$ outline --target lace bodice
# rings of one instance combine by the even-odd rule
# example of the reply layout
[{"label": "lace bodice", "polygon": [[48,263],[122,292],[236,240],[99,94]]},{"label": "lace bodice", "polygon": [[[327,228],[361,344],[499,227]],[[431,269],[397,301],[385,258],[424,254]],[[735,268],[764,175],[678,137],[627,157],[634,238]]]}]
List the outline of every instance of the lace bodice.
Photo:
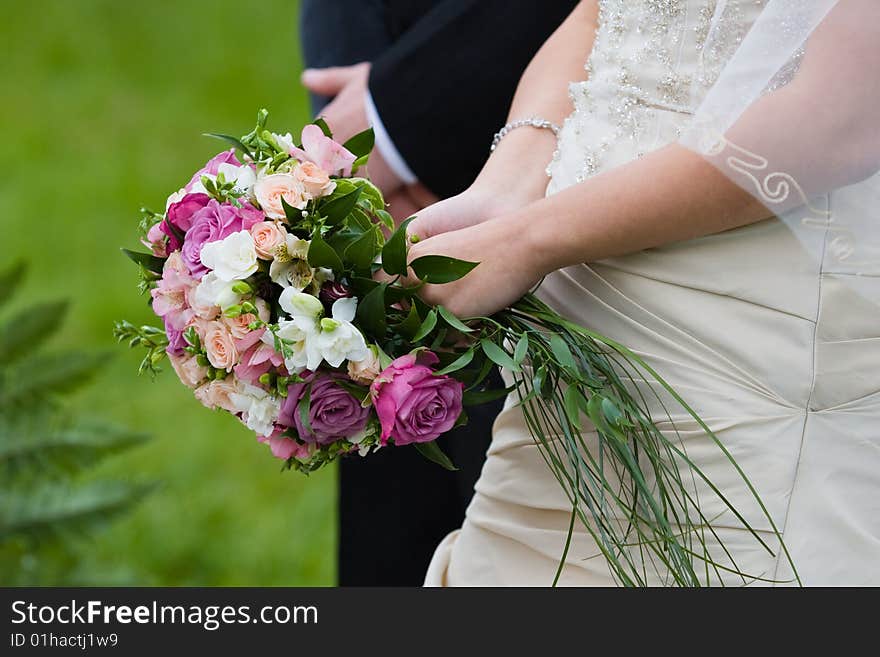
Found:
[{"label": "lace bodice", "polygon": [[605,169],[675,140],[704,93],[715,81],[724,65],[732,55],[765,5],[767,0],[600,0],[599,25],[591,55],[586,65],[588,81],[572,83],[569,90],[574,110],[566,121],[560,136],[559,146],[547,170],[551,178],[550,193],[587,178]]}]

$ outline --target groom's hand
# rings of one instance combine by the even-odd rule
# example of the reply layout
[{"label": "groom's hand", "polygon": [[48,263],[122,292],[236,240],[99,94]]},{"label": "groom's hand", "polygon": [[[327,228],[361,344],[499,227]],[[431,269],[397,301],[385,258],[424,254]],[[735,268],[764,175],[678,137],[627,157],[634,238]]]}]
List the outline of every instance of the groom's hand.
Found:
[{"label": "groom's hand", "polygon": [[[370,62],[364,62],[344,67],[330,67],[322,69],[309,69],[303,72],[301,79],[303,85],[313,93],[334,98],[321,113],[333,132],[335,137],[340,143],[369,127],[365,105],[370,67]],[[378,149],[374,149],[370,156],[367,168],[371,181],[378,186],[387,198],[403,188],[403,183],[394,173],[383,159]]]}]

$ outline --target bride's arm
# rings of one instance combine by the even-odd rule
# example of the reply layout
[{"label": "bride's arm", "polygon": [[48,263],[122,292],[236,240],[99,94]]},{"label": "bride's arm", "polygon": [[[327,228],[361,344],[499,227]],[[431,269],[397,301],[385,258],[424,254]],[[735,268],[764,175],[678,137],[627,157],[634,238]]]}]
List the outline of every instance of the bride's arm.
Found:
[{"label": "bride's arm", "polygon": [[[556,138],[551,130],[522,127],[509,132],[489,158],[489,143],[485,145],[488,159],[477,179],[465,192],[440,202],[421,212],[411,226],[410,232],[425,238],[431,235],[465,227],[514,208],[524,206],[544,196],[548,180],[545,170],[556,146]],[[567,18],[538,51],[521,77],[509,114],[509,121],[537,116],[559,125],[571,111],[571,102],[568,95],[568,83],[586,78],[585,64],[593,47],[598,14],[597,0],[582,0]]]},{"label": "bride's arm", "polygon": [[[592,50],[597,25],[598,7],[596,0],[582,0],[567,18],[538,51],[521,77],[508,116],[509,121],[537,116],[559,126],[571,112],[571,101],[568,95],[568,86],[570,82],[586,79],[585,64]],[[522,127],[512,131],[499,143],[476,180],[475,186],[483,186],[494,190],[510,188],[511,176],[515,174],[518,199],[528,202],[544,197],[547,183],[545,168],[556,146],[555,136],[551,130]]]},{"label": "bride's arm", "polygon": [[440,254],[481,263],[460,282],[425,287],[423,296],[432,303],[444,305],[463,317],[490,314],[514,302],[546,274],[569,265],[593,261],[721,231],[757,221],[768,216],[768,210],[699,155],[674,144],[512,212],[460,230],[440,234],[414,244],[410,250],[410,260],[429,254]]}]

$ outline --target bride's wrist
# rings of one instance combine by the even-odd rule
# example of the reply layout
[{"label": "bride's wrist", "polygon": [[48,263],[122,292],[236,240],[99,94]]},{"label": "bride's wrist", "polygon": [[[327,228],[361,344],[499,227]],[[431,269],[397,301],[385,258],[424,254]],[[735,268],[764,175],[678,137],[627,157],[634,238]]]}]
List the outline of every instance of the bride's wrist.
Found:
[{"label": "bride's wrist", "polygon": [[514,211],[544,197],[548,180],[546,168],[556,144],[556,137],[551,131],[524,127],[506,134],[489,158],[469,191],[482,197],[488,197],[497,213]]}]

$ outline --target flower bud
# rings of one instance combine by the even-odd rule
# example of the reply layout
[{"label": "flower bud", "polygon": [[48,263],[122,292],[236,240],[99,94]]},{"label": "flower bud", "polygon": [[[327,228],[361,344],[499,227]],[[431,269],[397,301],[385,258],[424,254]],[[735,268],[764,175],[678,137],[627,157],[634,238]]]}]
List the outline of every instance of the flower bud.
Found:
[{"label": "flower bud", "polygon": [[251,287],[246,281],[240,280],[231,286],[232,291],[237,294],[242,295],[248,294],[253,291]]},{"label": "flower bud", "polygon": [[225,310],[223,314],[227,317],[234,318],[240,316],[242,313],[242,305],[232,305]]},{"label": "flower bud", "polygon": [[336,301],[343,298],[349,298],[353,296],[352,292],[348,287],[341,283],[336,281],[326,281],[322,286],[319,295],[322,302],[330,307]]}]

